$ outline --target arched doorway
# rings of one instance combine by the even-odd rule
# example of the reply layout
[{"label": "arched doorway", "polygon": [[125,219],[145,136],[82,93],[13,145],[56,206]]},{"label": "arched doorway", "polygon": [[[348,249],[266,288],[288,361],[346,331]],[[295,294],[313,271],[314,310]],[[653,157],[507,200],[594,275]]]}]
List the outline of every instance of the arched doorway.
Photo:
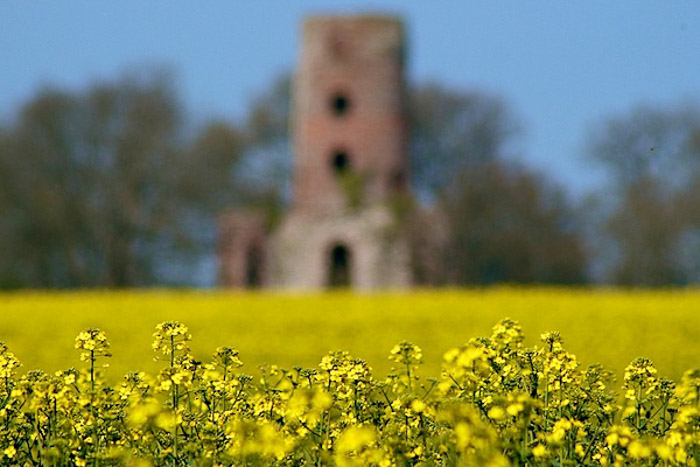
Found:
[{"label": "arched doorway", "polygon": [[246,288],[259,288],[262,284],[261,270],[262,254],[260,248],[256,245],[251,245],[246,252],[246,268],[245,272]]},{"label": "arched doorway", "polygon": [[329,256],[328,287],[349,287],[351,284],[351,273],[352,257],[350,249],[345,244],[335,244],[330,251]]}]

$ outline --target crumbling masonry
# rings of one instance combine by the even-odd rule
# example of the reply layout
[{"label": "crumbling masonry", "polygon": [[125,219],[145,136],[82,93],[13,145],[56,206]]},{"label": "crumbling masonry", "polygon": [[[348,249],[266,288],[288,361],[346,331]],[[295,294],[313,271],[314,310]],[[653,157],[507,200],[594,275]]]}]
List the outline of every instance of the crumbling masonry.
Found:
[{"label": "crumbling masonry", "polygon": [[221,217],[219,247],[219,279],[222,286],[243,288],[256,286],[286,289],[319,289],[331,286],[343,286],[362,290],[404,288],[412,284],[409,249],[398,208],[408,194],[407,135],[403,66],[404,52],[403,24],[397,18],[384,16],[326,16],[308,18],[304,23],[300,62],[293,82],[292,129],[294,156],[292,205],[279,224],[271,229],[258,213],[238,212]]}]

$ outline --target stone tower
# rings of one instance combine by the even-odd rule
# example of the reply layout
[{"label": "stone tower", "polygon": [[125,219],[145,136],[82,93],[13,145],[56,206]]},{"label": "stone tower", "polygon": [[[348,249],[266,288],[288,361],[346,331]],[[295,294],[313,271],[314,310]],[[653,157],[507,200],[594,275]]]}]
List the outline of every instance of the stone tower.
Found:
[{"label": "stone tower", "polygon": [[[331,286],[349,287],[362,290],[406,288],[411,285],[411,269],[408,244],[399,209],[408,196],[407,138],[404,79],[404,33],[401,21],[396,17],[373,15],[311,17],[304,22],[299,65],[293,82],[291,126],[294,156],[292,205],[279,225],[263,235],[262,222],[250,213],[230,215],[221,219],[219,252],[221,285],[238,287],[256,285],[286,289],[319,289]],[[250,264],[255,257],[261,264]]]},{"label": "stone tower", "polygon": [[271,280],[277,287],[313,289],[336,285],[365,289],[400,288],[411,285],[409,252],[397,208],[408,192],[405,96],[403,69],[404,35],[402,23],[393,16],[313,16],[304,22],[300,61],[294,82],[292,108],[292,129],[294,149],[293,201],[291,209],[273,239],[272,249]]}]

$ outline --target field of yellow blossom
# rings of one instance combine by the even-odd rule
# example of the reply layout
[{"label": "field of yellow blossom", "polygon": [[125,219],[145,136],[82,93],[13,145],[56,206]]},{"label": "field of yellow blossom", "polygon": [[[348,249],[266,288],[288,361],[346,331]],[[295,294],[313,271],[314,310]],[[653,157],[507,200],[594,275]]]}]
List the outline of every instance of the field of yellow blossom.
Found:
[{"label": "field of yellow blossom", "polygon": [[37,368],[53,371],[79,365],[78,354],[73,347],[73,339],[83,329],[94,327],[102,329],[110,339],[112,356],[106,376],[108,380],[117,381],[128,371],[141,370],[152,372],[157,368],[150,350],[155,324],[168,320],[185,322],[194,336],[191,346],[194,358],[206,360],[219,345],[238,348],[247,372],[252,373],[263,363],[276,364],[282,367],[314,366],[331,350],[342,349],[366,360],[378,374],[389,371],[388,351],[401,340],[412,341],[423,349],[424,363],[418,370],[425,375],[438,375],[444,352],[478,336],[488,335],[493,324],[506,316],[520,322],[529,345],[536,343],[543,332],[555,330],[560,332],[568,351],[576,355],[582,364],[601,363],[620,377],[624,368],[636,357],[648,357],[663,375],[678,381],[685,369],[700,366],[700,289],[637,291],[609,289],[501,288],[464,290],[422,291],[357,295],[341,292],[314,294],[249,293],[216,291],[38,292],[0,293],[0,341],[4,341],[22,363],[21,373]]},{"label": "field of yellow blossom", "polygon": [[700,368],[688,369],[677,382],[663,377],[649,359],[638,357],[625,367],[621,382],[616,385],[609,370],[597,364],[584,366],[566,348],[558,331],[542,333],[536,345],[526,346],[522,326],[512,319],[501,319],[488,333],[444,353],[440,374],[428,377],[418,375],[425,356],[420,346],[406,340],[395,344],[387,355],[392,367],[387,375],[377,375],[364,360],[341,350],[327,353],[316,366],[285,369],[263,364],[253,375],[244,371],[238,350],[220,345],[203,362],[193,356],[190,346],[193,336],[186,324],[171,320],[156,324],[150,347],[161,369],[152,373],[130,372],[116,385],[105,380],[104,363],[112,358],[111,344],[104,330],[88,328],[77,333],[73,347],[80,355],[78,367],[50,373],[39,370],[18,374],[20,363],[11,348],[0,342],[0,465],[230,465],[253,466],[326,465],[330,466],[457,465],[523,466],[572,465],[694,466],[700,457]]}]

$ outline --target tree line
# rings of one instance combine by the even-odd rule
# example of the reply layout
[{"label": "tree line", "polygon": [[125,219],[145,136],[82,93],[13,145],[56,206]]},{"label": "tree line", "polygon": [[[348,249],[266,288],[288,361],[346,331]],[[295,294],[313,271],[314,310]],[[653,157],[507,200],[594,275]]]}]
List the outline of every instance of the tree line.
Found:
[{"label": "tree line", "polygon": [[[44,88],[27,102],[0,129],[0,288],[130,287],[160,285],[193,285],[192,268],[214,252],[216,218],[225,210],[238,207],[263,209],[273,224],[288,204],[292,160],[289,135],[290,77],[281,76],[253,101],[241,122],[218,120],[195,126],[189,121],[172,76],[157,69],[99,82],[77,91]],[[606,186],[582,201],[573,199],[554,179],[514,161],[522,124],[503,99],[483,92],[452,89],[435,83],[410,85],[407,92],[410,127],[409,153],[414,203],[424,214],[409,217],[416,281],[423,285],[480,285],[498,283],[603,283],[636,286],[681,285],[700,282],[700,109],[694,105],[641,105],[601,121],[587,134],[589,163],[605,170]],[[438,249],[425,250],[424,224],[439,215],[446,232]]]}]

